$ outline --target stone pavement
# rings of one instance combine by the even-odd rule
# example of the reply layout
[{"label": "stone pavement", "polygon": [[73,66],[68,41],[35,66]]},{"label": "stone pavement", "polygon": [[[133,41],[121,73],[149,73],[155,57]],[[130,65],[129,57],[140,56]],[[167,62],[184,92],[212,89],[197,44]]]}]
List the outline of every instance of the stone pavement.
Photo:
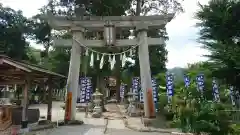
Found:
[{"label": "stone pavement", "polygon": [[127,129],[123,130],[110,129],[112,130],[108,131],[105,135],[171,135],[168,133],[164,133],[150,132],[139,132]]},{"label": "stone pavement", "polygon": [[[104,113],[104,117],[108,117],[107,121],[103,118],[91,118],[90,114],[87,119],[86,117],[85,119],[85,113],[79,112],[77,112],[76,117],[76,119],[85,121],[84,122],[84,124],[79,126],[66,126],[58,127],[53,129],[49,129],[42,131],[28,133],[27,135],[105,135],[124,135],[122,134],[131,135],[169,135],[169,133],[146,132],[140,132],[131,130],[125,126],[125,124],[122,118],[122,114],[123,113],[119,112],[124,110],[120,110],[121,106],[120,107],[115,104],[108,104],[110,105],[106,105],[106,109],[107,109],[112,111]],[[52,117],[53,121],[60,120],[64,119],[64,110],[59,106],[64,103],[58,102],[53,102]],[[47,116],[47,105],[34,105],[29,108],[39,108],[40,110],[40,115],[43,116]],[[141,123],[139,118],[131,118],[127,121],[130,121],[130,124],[137,126],[142,126],[137,124]],[[1,132],[0,135],[2,135]],[[135,124],[133,123],[136,122]]]},{"label": "stone pavement", "polygon": [[122,116],[119,109],[117,105],[113,103],[105,105],[105,107],[107,111],[108,112],[104,112],[103,115],[103,116],[108,118],[108,122],[107,127],[108,131],[110,129],[126,129]]},{"label": "stone pavement", "polygon": [[[79,120],[83,120],[85,124],[92,125],[100,126],[104,126],[105,125],[104,120],[103,118],[98,119],[96,118],[92,118],[90,115],[90,113],[86,119],[85,117],[85,113],[81,112],[77,112],[76,115],[76,119]],[[53,102],[52,113],[52,121],[59,121],[64,119],[64,116],[65,112],[60,106],[64,104],[63,102]],[[47,104],[42,104],[38,105],[33,105],[28,108],[39,108],[40,110],[40,116],[44,116],[47,117]]]},{"label": "stone pavement", "polygon": [[105,133],[103,133],[103,128],[101,127],[92,127],[88,125],[83,125],[81,126],[61,127],[55,129],[42,131],[37,133],[38,134],[30,134],[33,135],[168,135],[170,134],[163,133],[151,132],[153,133],[145,132],[138,132],[127,129],[114,129],[116,128],[107,129],[109,130]]},{"label": "stone pavement", "polygon": [[49,130],[34,132],[36,133],[31,135],[103,135],[104,126],[96,126],[85,124],[84,125],[78,126],[64,126],[52,129],[47,129]]},{"label": "stone pavement", "polygon": [[169,130],[163,129],[158,129],[151,127],[145,127],[142,121],[141,117],[129,117],[126,115],[125,114],[126,110],[124,106],[125,105],[109,104],[108,104],[105,106],[108,111],[109,109],[109,112],[104,113],[105,117],[108,117],[109,122],[114,121],[114,122],[108,124],[108,128],[110,128],[111,127],[111,129],[109,129],[107,130],[114,131],[114,128],[118,127],[125,130],[131,130],[126,132],[130,132],[132,129],[132,132],[145,132],[146,135],[146,132],[151,132],[151,133],[155,132],[159,134],[160,133],[164,133],[169,134],[173,132],[176,132],[176,130],[172,129],[167,129]]},{"label": "stone pavement", "polygon": [[125,114],[126,110],[124,106],[125,105],[117,105],[121,114],[126,117],[125,122],[125,126],[129,129],[136,131],[143,132],[151,132],[166,133],[171,134],[169,133],[176,132],[180,132],[176,129],[164,129],[149,127],[145,127],[142,121],[142,118],[140,117],[130,117],[126,115]]}]

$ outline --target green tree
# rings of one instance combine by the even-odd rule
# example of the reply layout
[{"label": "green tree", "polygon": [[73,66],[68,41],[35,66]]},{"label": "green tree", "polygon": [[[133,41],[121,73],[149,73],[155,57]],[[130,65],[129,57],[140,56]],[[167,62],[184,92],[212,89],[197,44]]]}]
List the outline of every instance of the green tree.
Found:
[{"label": "green tree", "polygon": [[213,76],[220,78],[228,84],[235,86],[239,91],[240,85],[239,83],[240,79],[239,72],[240,74],[240,46],[239,48],[240,43],[239,38],[240,40],[240,24],[239,20],[240,16],[240,1],[236,0],[237,1],[229,0],[212,0],[206,5],[200,5],[200,10],[196,14],[197,19],[201,22],[197,25],[200,29],[200,36],[199,40],[203,45],[205,49],[206,49],[211,53],[208,55],[206,55],[211,63],[209,67],[213,72]]},{"label": "green tree", "polygon": [[10,57],[20,60],[24,59],[25,60],[31,60],[32,56],[28,56],[32,54],[31,53],[27,53],[29,50],[29,44],[26,40],[26,38],[30,35],[31,31],[31,29],[29,27],[29,20],[23,16],[21,11],[16,11],[12,9],[7,7],[3,7],[1,3],[0,5],[0,42],[1,47],[0,48],[2,53]]},{"label": "green tree", "polygon": [[53,34],[52,33],[52,29],[48,23],[48,22],[39,17],[43,15],[48,13],[46,12],[50,12],[54,14],[60,14],[62,13],[58,13],[56,8],[58,3],[54,0],[50,0],[47,5],[43,6],[40,10],[40,13],[39,13],[31,18],[31,22],[32,32],[31,39],[36,41],[37,44],[43,45],[43,46],[45,50],[42,52],[41,53],[41,57],[47,59],[49,52],[49,50],[52,45],[52,40],[51,38]]},{"label": "green tree", "polygon": [[[133,6],[128,10],[128,14],[137,16],[144,15],[148,15],[152,13],[155,15],[163,15],[169,13],[175,13],[183,11],[182,7],[179,1],[173,0],[134,0],[132,3]],[[149,49],[150,66],[151,70],[152,76],[156,76],[158,73],[162,72],[166,72],[167,53],[166,46],[167,45],[157,45],[155,46],[150,46]],[[148,32],[148,36],[156,38],[160,37],[164,37],[166,41],[168,38],[165,27],[159,30],[149,30]],[[140,74],[139,59],[137,54],[131,59],[135,60],[135,65],[128,69],[131,70],[134,74],[135,76],[139,76]],[[135,9],[133,8],[136,7]]]},{"label": "green tree", "polygon": [[85,14],[101,16],[115,16],[124,15],[126,10],[130,8],[132,0],[113,0],[115,1],[109,0],[93,0],[95,1],[89,0],[62,0],[60,1],[64,4],[63,5],[67,6],[72,10],[68,5],[72,5],[72,2],[80,7],[75,11],[79,13],[77,14],[85,15]]}]

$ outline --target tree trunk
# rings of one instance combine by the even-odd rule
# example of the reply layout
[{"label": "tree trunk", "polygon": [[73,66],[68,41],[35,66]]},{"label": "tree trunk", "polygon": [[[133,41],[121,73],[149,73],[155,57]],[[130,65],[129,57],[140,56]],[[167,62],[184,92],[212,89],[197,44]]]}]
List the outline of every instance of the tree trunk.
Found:
[{"label": "tree trunk", "polygon": [[136,12],[136,16],[140,16],[141,10],[141,8],[142,0],[137,0]]}]

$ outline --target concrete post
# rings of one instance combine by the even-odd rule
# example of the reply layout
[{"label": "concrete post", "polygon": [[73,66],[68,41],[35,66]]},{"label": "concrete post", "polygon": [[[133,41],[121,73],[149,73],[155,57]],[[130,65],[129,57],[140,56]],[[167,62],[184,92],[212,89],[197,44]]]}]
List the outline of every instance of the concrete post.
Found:
[{"label": "concrete post", "polygon": [[138,25],[137,28],[138,36],[137,34],[138,39],[139,49],[138,53],[139,57],[140,70],[141,84],[141,88],[143,91],[144,107],[145,117],[149,118],[150,117],[150,110],[149,101],[151,101],[153,102],[153,99],[149,99],[148,98],[147,93],[148,95],[148,89],[152,89],[151,72],[150,67],[149,56],[149,52],[147,38],[147,33],[148,27],[146,24],[142,23]]},{"label": "concrete post", "polygon": [[68,91],[66,104],[65,113],[65,120],[75,120],[76,110],[77,93],[79,85],[79,78],[80,66],[81,48],[79,44],[74,39],[78,40],[79,41],[83,41],[84,36],[83,35],[83,29],[74,29],[72,30],[73,34],[73,43],[71,51],[70,63],[69,68],[69,72],[67,82],[67,91]]}]

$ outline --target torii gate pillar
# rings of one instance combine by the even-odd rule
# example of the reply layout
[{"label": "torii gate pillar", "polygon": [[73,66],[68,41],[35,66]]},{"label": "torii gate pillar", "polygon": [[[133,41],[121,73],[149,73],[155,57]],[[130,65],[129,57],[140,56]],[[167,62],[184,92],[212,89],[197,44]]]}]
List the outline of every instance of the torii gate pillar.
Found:
[{"label": "torii gate pillar", "polygon": [[[138,33],[137,38],[138,38],[139,50],[138,49],[140,72],[141,84],[141,88],[143,91],[144,109],[146,119],[147,118],[155,117],[155,111],[153,98],[151,98],[152,91],[152,85],[151,72],[149,58],[149,52],[148,43],[147,39],[148,39],[147,35],[148,25],[144,23],[140,23],[136,28]],[[149,97],[149,93],[150,95],[151,97]]]},{"label": "torii gate pillar", "polygon": [[65,111],[65,120],[67,121],[71,120],[75,120],[76,112],[76,108],[77,94],[79,83],[80,62],[81,61],[80,56],[81,58],[81,48],[80,46],[74,39],[76,39],[79,41],[83,41],[84,37],[83,35],[84,29],[80,28],[74,28],[73,30],[72,28],[73,38],[73,42],[71,52],[69,70],[67,82],[67,95]]}]

